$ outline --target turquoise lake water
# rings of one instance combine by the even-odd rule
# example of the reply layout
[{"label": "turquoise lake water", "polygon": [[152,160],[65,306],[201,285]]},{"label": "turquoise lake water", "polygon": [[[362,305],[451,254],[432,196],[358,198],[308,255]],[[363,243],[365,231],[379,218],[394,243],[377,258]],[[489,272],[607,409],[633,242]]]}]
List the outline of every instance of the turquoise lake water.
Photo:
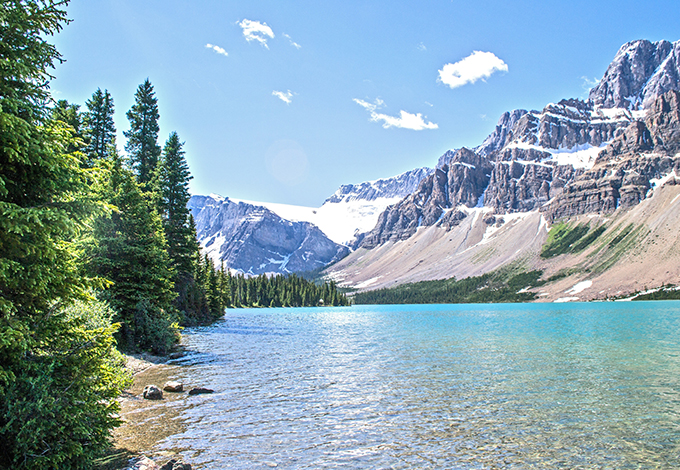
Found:
[{"label": "turquoise lake water", "polygon": [[180,364],[178,379],[214,389],[216,393],[173,402],[182,431],[160,442],[160,448],[180,449],[186,461],[201,469],[243,468],[318,469],[340,468],[375,469],[665,469],[680,468],[680,302],[643,302],[547,304],[361,306],[334,308],[228,310],[223,323],[185,331],[184,340],[191,353],[175,363]]}]

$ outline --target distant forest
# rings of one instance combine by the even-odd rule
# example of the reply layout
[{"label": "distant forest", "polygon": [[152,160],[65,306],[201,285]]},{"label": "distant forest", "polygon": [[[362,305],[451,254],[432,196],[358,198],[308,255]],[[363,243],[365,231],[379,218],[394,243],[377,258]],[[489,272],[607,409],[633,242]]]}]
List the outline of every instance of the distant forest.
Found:
[{"label": "distant forest", "polygon": [[400,285],[396,287],[363,292],[355,294],[353,298],[355,304],[424,304],[447,303],[479,303],[502,302],[524,302],[536,299],[536,293],[523,291],[527,286],[535,287],[546,283],[539,280],[543,271],[518,272],[512,269],[502,269],[484,275],[457,280],[454,278],[442,280],[425,281]]}]

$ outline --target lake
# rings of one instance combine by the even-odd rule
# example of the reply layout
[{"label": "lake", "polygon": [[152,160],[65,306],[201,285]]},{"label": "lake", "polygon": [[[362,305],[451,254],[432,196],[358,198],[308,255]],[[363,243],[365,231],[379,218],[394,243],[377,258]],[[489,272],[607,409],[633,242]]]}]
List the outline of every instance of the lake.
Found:
[{"label": "lake", "polygon": [[186,329],[183,340],[190,353],[170,366],[171,375],[187,384],[215,389],[215,394],[189,397],[185,394],[151,405],[173,423],[156,448],[179,451],[197,469],[243,468],[320,469],[340,468],[401,469],[579,469],[680,468],[680,301],[548,304],[357,306],[342,308],[270,309],[228,310],[223,321],[209,327]]}]

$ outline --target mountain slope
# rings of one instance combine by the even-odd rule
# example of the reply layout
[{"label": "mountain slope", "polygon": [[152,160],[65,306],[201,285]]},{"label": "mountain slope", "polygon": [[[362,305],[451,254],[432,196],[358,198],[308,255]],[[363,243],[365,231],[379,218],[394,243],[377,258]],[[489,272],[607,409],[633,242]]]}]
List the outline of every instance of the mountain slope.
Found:
[{"label": "mountain slope", "polygon": [[[680,42],[660,41],[656,43],[642,40],[626,44],[620,49],[601,82],[592,90],[588,101],[570,99],[547,105],[541,112],[518,110],[503,115],[493,133],[478,147],[447,152],[439,161],[435,173],[422,181],[415,192],[382,213],[375,228],[364,238],[361,248],[331,268],[327,273],[348,287],[368,289],[421,280],[478,275],[511,262],[524,264],[527,268],[540,267],[548,272],[551,263],[539,258],[540,248],[547,239],[549,225],[565,218],[583,219],[591,226],[605,224],[599,231],[605,239],[613,229],[611,225],[642,203],[654,206],[660,182],[673,179],[680,172],[678,152],[680,148],[680,99],[679,60]],[[564,255],[565,259],[578,263],[573,255]],[[585,265],[573,265],[574,275]],[[552,299],[549,285],[543,297]],[[630,221],[644,231],[643,222]]]}]

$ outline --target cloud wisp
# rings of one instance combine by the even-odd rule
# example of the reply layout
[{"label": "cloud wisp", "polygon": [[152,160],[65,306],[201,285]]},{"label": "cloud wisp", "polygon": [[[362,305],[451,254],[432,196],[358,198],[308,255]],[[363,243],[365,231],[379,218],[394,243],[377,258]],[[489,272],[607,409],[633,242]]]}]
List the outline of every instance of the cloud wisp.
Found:
[{"label": "cloud wisp", "polygon": [[356,98],[352,100],[370,112],[371,121],[376,122],[382,122],[383,128],[387,128],[394,127],[414,130],[437,129],[438,125],[435,123],[425,121],[421,113],[414,114],[401,110],[398,117],[388,115],[377,112],[385,103],[380,99],[376,99],[374,103],[367,102],[367,101]]},{"label": "cloud wisp", "polygon": [[469,83],[475,83],[478,79],[484,80],[488,78],[495,72],[508,72],[508,65],[502,60],[490,52],[474,51],[471,55],[455,63],[445,64],[439,72],[439,76],[438,80],[453,89]]},{"label": "cloud wisp", "polygon": [[245,39],[249,42],[256,41],[258,42],[268,49],[269,48],[267,43],[268,39],[275,37],[273,30],[264,22],[255,21],[244,19],[241,22],[237,23],[242,29]]},{"label": "cloud wisp", "polygon": [[272,95],[280,99],[286,103],[287,104],[291,104],[292,100],[294,94],[289,90],[285,92],[275,90],[275,91],[272,92]]},{"label": "cloud wisp", "polygon": [[592,79],[586,76],[581,76],[583,90],[588,93],[591,89],[597,86],[600,82],[600,80],[596,78],[592,78]]},{"label": "cloud wisp", "polygon": [[221,55],[228,56],[228,52],[226,50],[219,46],[208,43],[208,44],[205,45],[206,48],[210,48],[211,49],[217,53]]},{"label": "cloud wisp", "polygon": [[299,50],[302,46],[299,44],[293,41],[289,34],[284,33],[281,35],[288,39],[290,44],[294,47]]}]

